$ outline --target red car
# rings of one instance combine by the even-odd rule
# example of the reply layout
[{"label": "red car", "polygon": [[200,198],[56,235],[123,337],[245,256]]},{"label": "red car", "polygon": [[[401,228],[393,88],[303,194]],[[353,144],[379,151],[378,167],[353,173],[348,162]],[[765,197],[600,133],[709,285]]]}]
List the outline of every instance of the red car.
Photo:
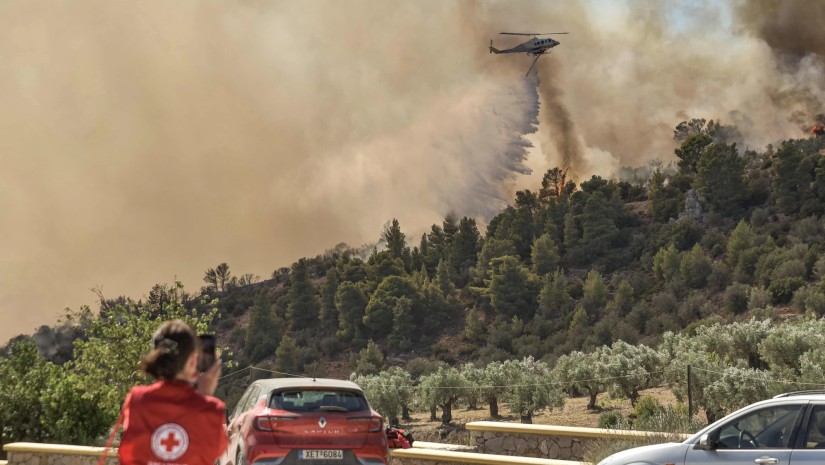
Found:
[{"label": "red car", "polygon": [[220,461],[220,465],[387,465],[389,457],[388,447],[382,416],[370,407],[361,388],[353,382],[333,379],[291,378],[276,378],[255,381],[244,393],[228,420],[229,446]]}]

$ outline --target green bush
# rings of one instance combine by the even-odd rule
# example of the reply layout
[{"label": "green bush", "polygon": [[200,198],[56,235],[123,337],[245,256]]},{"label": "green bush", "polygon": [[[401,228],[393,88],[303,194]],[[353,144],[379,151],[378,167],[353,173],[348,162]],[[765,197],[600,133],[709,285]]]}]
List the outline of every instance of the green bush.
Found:
[{"label": "green bush", "polygon": [[725,263],[719,262],[712,265],[710,273],[707,279],[707,287],[716,292],[720,292],[726,289],[726,287],[730,284],[731,278],[731,272],[729,268]]},{"label": "green bush", "polygon": [[792,259],[778,265],[773,271],[771,275],[772,280],[780,280],[785,278],[796,277],[802,278],[804,279],[807,274],[807,269],[803,260],[799,259]]},{"label": "green bush", "polygon": [[637,422],[642,421],[665,410],[660,402],[651,396],[643,395],[638,399],[634,408],[634,415]]},{"label": "green bush", "polygon": [[750,286],[739,283],[734,283],[727,288],[725,292],[724,301],[725,309],[732,314],[740,314],[746,311],[748,307],[748,302],[750,290]]},{"label": "green bush", "polygon": [[627,429],[627,421],[621,413],[616,411],[605,411],[600,414],[598,422],[598,428],[607,429]]},{"label": "green bush", "polygon": [[682,404],[676,407],[671,406],[663,407],[659,405],[657,410],[651,414],[644,417],[637,418],[634,425],[636,430],[669,433],[694,433],[706,425],[695,416],[689,418],[686,407]]},{"label": "green bush", "polygon": [[[697,417],[688,417],[685,405],[663,407],[656,400],[649,396],[643,396],[637,403],[636,410],[643,415],[644,419],[638,416],[632,425],[627,422],[616,421],[614,428],[621,429],[656,432],[661,433],[634,440],[627,440],[599,439],[589,442],[584,446],[583,455],[583,460],[594,464],[617,452],[640,446],[683,441],[679,434],[695,432],[705,426]],[[601,424],[610,425],[615,419],[612,412],[604,412],[599,419],[599,427],[611,428]]]},{"label": "green bush", "polygon": [[794,294],[792,299],[792,303],[800,312],[807,313],[811,313],[817,316],[822,316],[825,312],[825,294],[818,288],[814,286],[806,286],[798,289]]},{"label": "green bush", "polygon": [[761,287],[753,287],[750,291],[748,302],[748,308],[751,310],[764,308],[768,306],[771,302],[771,294],[765,289]]},{"label": "green bush", "polygon": [[791,299],[794,293],[799,289],[804,286],[805,282],[801,277],[787,277],[772,282],[768,288],[768,290],[771,294],[773,304],[787,304]]}]

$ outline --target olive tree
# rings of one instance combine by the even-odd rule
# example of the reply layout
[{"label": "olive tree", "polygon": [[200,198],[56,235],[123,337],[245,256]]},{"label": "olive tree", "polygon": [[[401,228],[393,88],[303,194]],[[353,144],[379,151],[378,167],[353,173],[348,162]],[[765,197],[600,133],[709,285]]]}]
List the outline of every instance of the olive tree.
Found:
[{"label": "olive tree", "polygon": [[662,378],[661,374],[662,366],[661,356],[659,352],[645,345],[634,346],[622,341],[617,341],[611,347],[602,349],[605,356],[603,360],[604,372],[609,379],[611,392],[629,398],[632,406],[636,405],[640,390],[647,389],[659,385]]},{"label": "olive tree", "polygon": [[447,368],[443,367],[439,367],[435,372],[422,377],[416,391],[418,402],[421,406],[429,407],[434,405],[440,407],[442,411],[441,420],[443,424],[449,424],[452,419],[452,408],[457,401],[463,397],[468,386],[467,381],[456,368],[452,367]]},{"label": "olive tree", "polygon": [[383,415],[390,424],[398,424],[400,415],[404,407],[410,404],[412,397],[412,388],[413,382],[409,373],[399,367],[393,367],[388,370],[383,371],[376,375],[358,376],[353,376],[353,381],[362,387],[372,407]]},{"label": "olive tree", "polygon": [[770,397],[772,393],[771,387],[772,383],[770,372],[739,366],[728,366],[720,373],[716,373],[713,381],[709,382],[703,389],[706,406],[722,415],[756,402]]},{"label": "olive tree", "polygon": [[[678,401],[685,401],[689,390],[691,391],[693,404],[704,411],[709,422],[712,422],[721,417],[722,412],[706,396],[705,387],[717,377],[716,373],[722,372],[727,366],[718,353],[709,352],[705,343],[700,338],[667,332],[664,336],[659,348],[664,365],[670,368],[665,372],[665,379]],[[687,374],[688,366],[694,367],[693,374],[690,378]]]},{"label": "olive tree", "polygon": [[825,321],[809,319],[798,323],[788,323],[772,328],[769,333],[758,343],[758,351],[761,357],[771,369],[789,369],[794,375],[801,372],[800,360],[803,354],[825,345]]},{"label": "olive tree", "polygon": [[509,389],[509,385],[511,382],[510,374],[505,366],[504,362],[494,361],[487,364],[483,370],[483,385],[481,389],[483,399],[488,405],[491,418],[495,419],[499,418],[499,410],[498,401],[504,398]]},{"label": "olive tree", "polygon": [[563,406],[565,397],[559,384],[553,383],[549,375],[550,371],[546,363],[536,360],[532,357],[527,357],[521,360],[509,360],[504,363],[504,372],[508,374],[510,387],[505,394],[505,398],[509,404],[510,410],[521,417],[521,423],[532,423],[532,417],[535,412],[548,408],[559,408]]},{"label": "olive tree", "polygon": [[589,395],[589,401],[586,408],[592,410],[596,408],[597,395],[607,390],[608,384],[604,378],[605,372],[600,353],[596,352],[587,353],[580,351],[574,351],[559,358],[551,373],[551,380],[558,383],[570,395]]}]

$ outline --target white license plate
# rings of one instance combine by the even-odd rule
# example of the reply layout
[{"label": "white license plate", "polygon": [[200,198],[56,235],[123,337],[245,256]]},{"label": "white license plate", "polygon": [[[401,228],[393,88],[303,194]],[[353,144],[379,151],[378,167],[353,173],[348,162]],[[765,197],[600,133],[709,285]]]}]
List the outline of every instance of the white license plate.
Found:
[{"label": "white license plate", "polygon": [[301,452],[299,455],[300,459],[315,460],[343,460],[343,450],[334,450],[312,449],[301,450]]}]

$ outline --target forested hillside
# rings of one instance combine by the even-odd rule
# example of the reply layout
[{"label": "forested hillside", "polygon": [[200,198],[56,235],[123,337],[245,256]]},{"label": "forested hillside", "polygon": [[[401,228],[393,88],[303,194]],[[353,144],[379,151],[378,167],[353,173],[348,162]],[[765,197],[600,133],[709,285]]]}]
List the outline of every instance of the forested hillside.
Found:
[{"label": "forested hillside", "polygon": [[[820,317],[825,314],[825,136],[779,142],[761,151],[743,150],[725,138],[736,131],[705,120],[690,120],[676,127],[676,163],[655,169],[649,177],[623,180],[595,177],[575,183],[562,168],[550,169],[535,190],[517,191],[513,203],[481,229],[474,218],[447,217],[427,233],[411,238],[397,220],[389,221],[376,248],[364,251],[343,245],[313,258],[302,258],[288,268],[277,268],[267,280],[250,275],[235,276],[226,263],[205,271],[205,286],[196,294],[185,293],[179,284],[157,284],[144,300],[101,298],[100,317],[86,310],[76,311],[62,327],[42,328],[35,335],[16,338],[5,349],[0,364],[3,439],[89,441],[103,433],[129,383],[141,382],[128,360],[136,360],[146,343],[129,339],[137,347],[116,356],[123,364],[120,377],[101,374],[95,363],[106,365],[127,336],[135,337],[156,323],[153,318],[182,316],[217,333],[231,363],[218,393],[232,403],[253,377],[273,376],[270,373],[347,377],[354,372],[368,385],[368,376],[390,376],[392,366],[402,387],[424,382],[424,377],[440,372],[435,387],[454,382],[474,384],[466,363],[481,371],[494,366],[499,374],[513,372],[506,364],[526,364],[515,372],[553,376],[567,383],[544,395],[544,406],[527,402],[518,413],[527,418],[535,409],[553,406],[565,396],[612,390],[633,400],[644,385],[684,382],[669,376],[648,377],[623,390],[610,383],[593,387],[574,384],[596,373],[599,377],[626,376],[603,368],[600,372],[576,371],[576,365],[597,369],[599,359],[610,359],[606,351],[656,351],[655,361],[643,373],[662,372],[676,365],[681,375],[686,362],[673,355],[682,351],[697,357],[696,366],[716,357],[708,368],[722,373],[729,365],[742,370],[771,370],[785,378],[812,378],[820,358],[809,356],[805,370],[799,360],[810,348],[801,335],[798,346],[785,348],[797,357],[769,348],[757,352],[758,336],[730,337],[730,346],[697,345],[714,327],[718,335],[737,328],[759,328],[766,337],[770,322]],[[87,426],[55,418],[53,422],[21,425],[6,407],[48,410],[63,401],[64,407],[86,412]],[[431,396],[424,408],[449,407],[458,401]],[[31,386],[48,385],[52,404],[44,405]],[[733,406],[712,404],[702,405],[710,419]],[[775,386],[737,397],[738,401],[776,391]],[[73,373],[55,386],[48,381],[63,370]],[[577,354],[603,354],[571,365]],[[396,404],[388,417],[412,406]],[[476,373],[475,385],[486,385]]]}]

